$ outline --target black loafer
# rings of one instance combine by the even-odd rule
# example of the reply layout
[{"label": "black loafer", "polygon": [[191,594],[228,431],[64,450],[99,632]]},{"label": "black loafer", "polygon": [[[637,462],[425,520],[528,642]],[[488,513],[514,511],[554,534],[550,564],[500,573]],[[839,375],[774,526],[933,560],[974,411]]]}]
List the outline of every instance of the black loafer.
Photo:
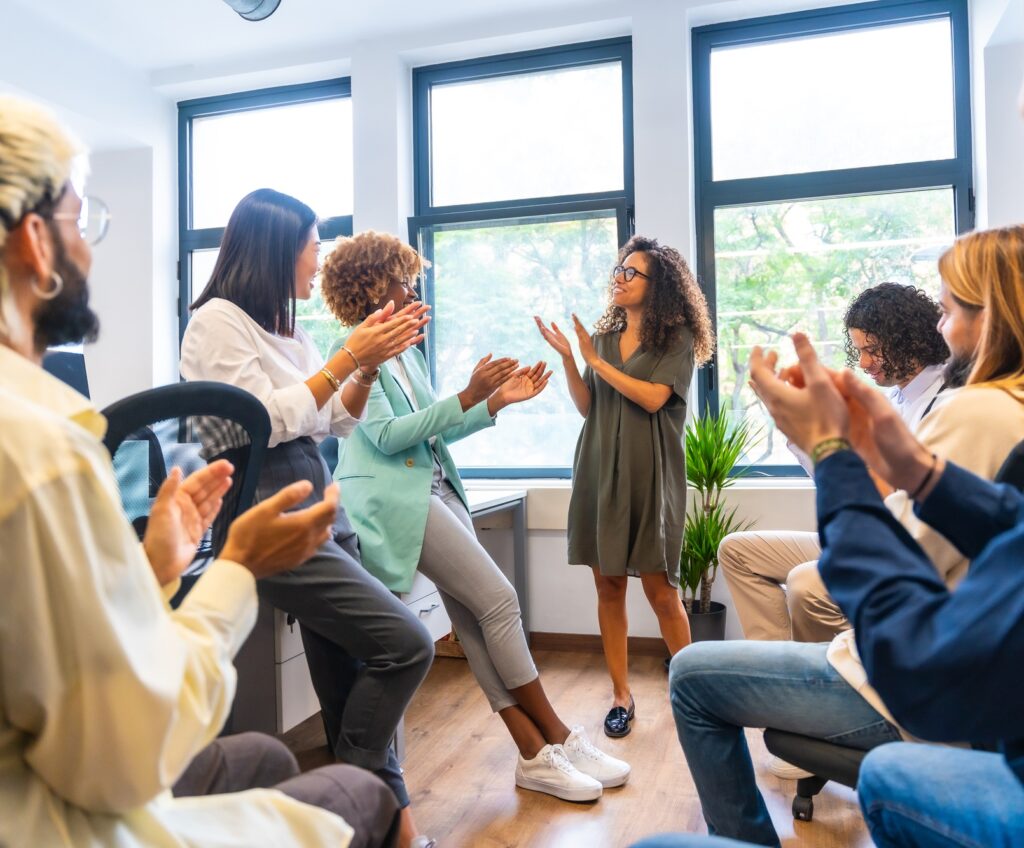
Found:
[{"label": "black loafer", "polygon": [[612,708],[608,713],[604,721],[604,729],[605,735],[614,738],[620,738],[628,735],[631,731],[631,727],[630,723],[633,719],[635,714],[635,702],[631,695],[630,705],[628,709],[617,706]]}]

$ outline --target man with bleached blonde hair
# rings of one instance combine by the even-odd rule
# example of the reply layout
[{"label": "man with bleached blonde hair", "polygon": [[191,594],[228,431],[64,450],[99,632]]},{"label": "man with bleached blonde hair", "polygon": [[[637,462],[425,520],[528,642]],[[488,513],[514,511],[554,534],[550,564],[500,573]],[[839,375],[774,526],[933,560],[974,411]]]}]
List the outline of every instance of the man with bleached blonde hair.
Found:
[{"label": "man with bleached blonde hair", "polygon": [[[291,485],[242,515],[231,526],[222,554],[205,572],[178,610],[171,612],[160,590],[175,584],[230,487],[231,464],[218,461],[186,478],[174,468],[155,499],[141,547],[123,513],[109,457],[100,441],[106,422],[86,399],[44,372],[39,365],[47,346],[95,336],[99,324],[88,304],[89,242],[102,237],[107,219],[99,202],[86,203],[69,179],[79,147],[48,113],[20,98],[0,97],[0,552],[0,813],[0,846],[301,846],[391,845],[397,828],[397,809],[388,788],[374,776],[347,766],[331,766],[268,788],[176,800],[169,791],[201,751],[206,781],[188,780],[191,792],[241,788],[216,755],[232,755],[232,746],[210,748],[230,709],[236,684],[232,660],[256,617],[255,578],[300,566],[328,534],[336,512],[337,490],[331,487],[320,504],[284,514],[310,495],[309,483]],[[383,812],[382,833],[366,833],[360,825]],[[291,777],[295,762],[285,750],[277,769]]]}]

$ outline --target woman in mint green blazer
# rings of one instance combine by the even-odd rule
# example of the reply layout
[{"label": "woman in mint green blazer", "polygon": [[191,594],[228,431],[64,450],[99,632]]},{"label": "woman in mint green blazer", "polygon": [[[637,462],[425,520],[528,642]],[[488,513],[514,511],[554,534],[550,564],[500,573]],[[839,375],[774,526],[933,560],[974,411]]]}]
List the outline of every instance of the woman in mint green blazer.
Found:
[{"label": "woman in mint green blazer", "polygon": [[[369,373],[357,366],[353,379],[371,387],[364,420],[341,447],[335,477],[341,484],[342,498],[358,535],[363,566],[394,592],[408,591],[418,570],[434,582],[463,645],[471,669],[494,710],[502,718],[520,751],[516,771],[516,785],[575,801],[596,800],[604,788],[624,784],[630,766],[602,753],[589,742],[582,727],[567,728],[547,699],[527,645],[515,590],[475,537],[464,489],[446,444],[494,425],[497,413],[507,405],[532,399],[544,389],[550,376],[544,362],[520,369],[515,359],[484,357],[475,367],[464,390],[439,401],[434,394],[422,355],[412,348]],[[425,265],[419,254],[394,236],[369,232],[341,241],[323,264],[322,283],[323,299],[343,324],[356,325],[381,304],[393,301],[397,308],[416,299],[415,281]],[[335,350],[345,350],[342,339]]]}]

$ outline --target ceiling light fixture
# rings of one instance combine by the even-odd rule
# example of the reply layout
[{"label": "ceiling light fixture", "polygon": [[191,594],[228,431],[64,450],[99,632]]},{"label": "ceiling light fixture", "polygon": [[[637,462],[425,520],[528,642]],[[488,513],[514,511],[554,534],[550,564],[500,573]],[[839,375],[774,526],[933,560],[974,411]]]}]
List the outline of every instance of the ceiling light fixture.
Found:
[{"label": "ceiling light fixture", "polygon": [[244,19],[250,21],[260,21],[269,17],[280,5],[281,0],[224,0],[224,2],[240,15]]}]

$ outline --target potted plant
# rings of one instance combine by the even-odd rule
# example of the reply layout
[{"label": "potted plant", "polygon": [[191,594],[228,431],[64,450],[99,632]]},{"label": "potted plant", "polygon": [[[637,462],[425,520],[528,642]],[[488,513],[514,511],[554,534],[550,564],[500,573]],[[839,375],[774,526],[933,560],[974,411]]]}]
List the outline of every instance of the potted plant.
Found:
[{"label": "potted plant", "polygon": [[724,639],[726,610],[723,604],[711,600],[712,586],[717,575],[719,545],[728,534],[749,528],[751,522],[737,519],[735,507],[728,508],[722,501],[722,494],[746,469],[734,470],[737,462],[744,453],[752,436],[748,422],[732,423],[726,411],[714,415],[708,409],[703,415],[689,423],[685,436],[686,477],[696,494],[687,511],[680,562],[680,584],[689,618],[693,641]]}]

